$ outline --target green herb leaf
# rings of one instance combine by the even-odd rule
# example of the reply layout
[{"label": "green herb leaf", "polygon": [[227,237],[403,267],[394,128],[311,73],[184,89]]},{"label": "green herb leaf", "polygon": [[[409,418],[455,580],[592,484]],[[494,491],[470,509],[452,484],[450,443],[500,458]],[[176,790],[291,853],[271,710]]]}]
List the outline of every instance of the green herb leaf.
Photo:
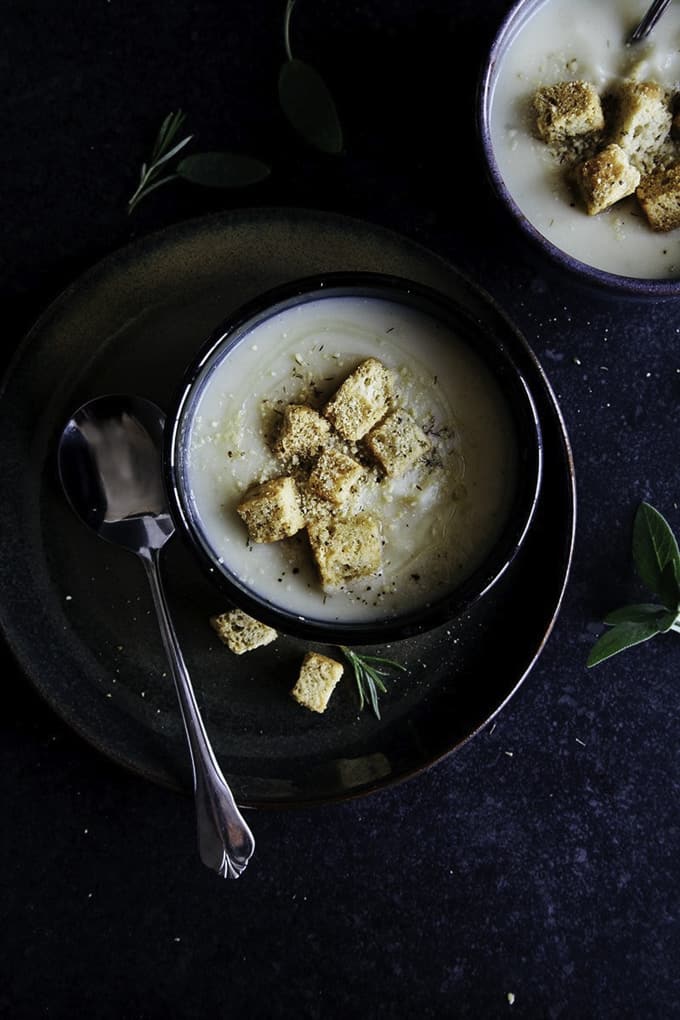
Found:
[{"label": "green herb leaf", "polygon": [[661,582],[658,593],[663,602],[664,606],[670,611],[677,613],[680,609],[680,567],[673,561],[667,563],[662,572],[661,578]]},{"label": "green herb leaf", "polygon": [[182,127],[186,118],[182,110],[167,115],[162,124],[155,141],[149,163],[143,162],[138,186],[128,202],[128,214],[132,213],[141,200],[159,187],[175,179],[178,174],[170,173],[159,179],[161,168],[192,140],[192,135],[186,136],[177,143],[176,138]]},{"label": "green herb leaf", "polygon": [[343,150],[343,133],[334,101],[325,82],[317,70],[305,62],[298,59],[290,59],[283,64],[280,72],[278,84],[279,99],[282,110],[293,127],[310,145],[328,154],[337,154]]},{"label": "green herb leaf", "polygon": [[602,635],[593,647],[588,657],[586,665],[591,667],[628,648],[648,640],[662,631],[656,621],[651,620],[647,622],[623,622],[616,625]]},{"label": "green herb leaf", "polygon": [[[680,553],[676,539],[669,525],[663,516],[648,503],[643,502],[638,509],[634,522],[632,551],[635,564],[640,578],[650,589],[664,598],[664,603],[668,605],[669,596],[672,605],[677,606],[680,599]],[[671,567],[670,573],[667,569],[669,563]]]},{"label": "green herb leaf", "polygon": [[667,611],[664,607],[657,604],[632,604],[621,608],[611,612],[604,618],[604,623],[611,626],[621,623],[644,623],[657,621],[663,616],[667,615]]},{"label": "green herb leaf", "polygon": [[[362,655],[345,646],[338,646],[353,669],[359,697],[359,711],[363,710],[365,704],[369,702],[376,717],[380,720],[379,701],[379,692],[386,693],[387,689],[383,682],[382,677],[387,675],[389,670],[397,670],[406,671],[405,667],[393,660],[381,657],[368,655]],[[387,669],[380,669],[379,666],[385,666]]]},{"label": "green herb leaf", "polygon": [[177,168],[177,174],[186,180],[208,187],[221,188],[240,188],[257,183],[265,179],[270,173],[270,167],[262,161],[247,155],[229,152],[207,152],[188,156],[180,162]]},{"label": "green herb leaf", "polygon": [[650,505],[643,502],[636,512],[633,531],[632,552],[636,568],[642,581],[662,598],[664,605],[645,603],[628,605],[609,613],[604,622],[612,628],[601,636],[593,647],[587,660],[587,666],[592,666],[625,649],[672,630],[680,633],[680,554],[675,536],[664,517]]}]

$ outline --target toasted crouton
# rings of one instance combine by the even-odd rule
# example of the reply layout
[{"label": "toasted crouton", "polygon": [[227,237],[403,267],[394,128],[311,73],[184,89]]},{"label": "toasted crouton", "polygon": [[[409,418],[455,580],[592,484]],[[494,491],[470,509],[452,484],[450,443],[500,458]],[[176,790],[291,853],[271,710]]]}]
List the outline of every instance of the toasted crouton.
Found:
[{"label": "toasted crouton", "polygon": [[658,151],[669,134],[672,121],[672,115],[668,98],[664,90],[655,82],[626,81],[622,83],[616,91],[617,111],[615,122],[611,133],[611,141],[621,147],[627,154],[632,164],[640,170],[650,169]]},{"label": "toasted crouton", "polygon": [[305,404],[290,404],[285,407],[281,427],[274,446],[274,453],[283,460],[295,464],[314,457],[325,444],[331,431],[330,423],[318,412]]},{"label": "toasted crouton", "polygon": [[335,660],[315,652],[310,652],[305,655],[297,681],[291,692],[292,696],[300,704],[314,712],[323,713],[326,709],[331,695],[336,685],[342,676],[344,671],[343,665]]},{"label": "toasted crouton", "polygon": [[322,412],[344,439],[352,441],[360,439],[386,415],[392,395],[392,374],[379,360],[370,357],[364,361],[351,373],[325,407]]},{"label": "toasted crouton", "polygon": [[389,415],[382,424],[370,431],[365,440],[367,446],[386,474],[393,476],[398,476],[404,473],[416,463],[430,448],[431,444],[422,430],[408,413],[398,410]]},{"label": "toasted crouton", "polygon": [[234,609],[224,613],[211,617],[210,622],[219,637],[235,654],[239,655],[270,643],[276,639],[277,631],[251,617],[240,609]]},{"label": "toasted crouton", "polygon": [[624,150],[616,144],[610,144],[590,159],[585,160],[575,168],[575,179],[589,215],[596,215],[623,198],[633,193],[640,182],[640,172],[631,165]]},{"label": "toasted crouton", "polygon": [[292,477],[281,477],[266,482],[248,491],[244,499],[237,507],[237,511],[247,526],[250,539],[257,543],[275,542],[295,534],[304,527],[305,522],[301,509],[299,493],[295,481]]},{"label": "toasted crouton", "polygon": [[350,581],[377,573],[381,569],[382,553],[382,541],[379,521],[367,512],[348,519],[324,518],[308,522],[307,529],[310,543],[324,588],[331,589],[337,588]]},{"label": "toasted crouton", "polygon": [[363,473],[363,468],[357,461],[336,449],[331,448],[321,453],[309,476],[308,484],[310,490],[314,495],[338,505],[344,503],[348,498],[351,490]]},{"label": "toasted crouton", "polygon": [[651,227],[656,231],[667,231],[680,227],[680,162],[670,167],[653,172],[644,178],[637,189],[637,197]]},{"label": "toasted crouton", "polygon": [[567,81],[539,88],[533,98],[533,107],[536,117],[536,127],[539,137],[549,144],[555,146],[584,135],[591,134],[603,130],[605,121],[599,96],[593,85],[584,81]]}]

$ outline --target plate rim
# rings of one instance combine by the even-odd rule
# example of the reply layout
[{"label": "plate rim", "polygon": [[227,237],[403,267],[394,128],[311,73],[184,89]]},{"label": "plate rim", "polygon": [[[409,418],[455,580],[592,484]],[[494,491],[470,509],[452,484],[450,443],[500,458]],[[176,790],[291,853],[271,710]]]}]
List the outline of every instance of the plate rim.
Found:
[{"label": "plate rim", "polygon": [[[415,766],[373,781],[369,785],[316,796],[302,795],[289,800],[240,800],[241,806],[263,810],[282,810],[350,801],[398,785],[430,769],[457,751],[489,725],[510,701],[534,667],[552,633],[563,602],[571,570],[575,541],[577,510],[577,493],[573,455],[564,417],[553,389],[533,349],[505,310],[489,292],[441,254],[407,235],[366,219],[312,208],[277,206],[264,206],[228,210],[188,219],[131,240],[99,259],[77,276],[48,303],[17,345],[0,381],[0,409],[15,373],[50,320],[92,281],[109,275],[116,265],[135,258],[168,242],[179,244],[183,239],[207,229],[227,230],[236,225],[243,225],[254,220],[293,219],[331,223],[358,231],[366,231],[386,236],[398,244],[405,244],[456,277],[506,321],[523,344],[539,375],[550,410],[554,416],[563,455],[562,469],[568,478],[569,504],[565,511],[567,525],[561,557],[560,584],[549,618],[529,661],[507,694],[490,715],[454,745]],[[56,716],[91,747],[110,761],[163,787],[188,792],[183,788],[108,745],[104,745],[80,720],[69,713],[47,684],[42,683],[39,672],[31,661],[24,660],[4,600],[0,598],[0,633],[19,670]]]}]

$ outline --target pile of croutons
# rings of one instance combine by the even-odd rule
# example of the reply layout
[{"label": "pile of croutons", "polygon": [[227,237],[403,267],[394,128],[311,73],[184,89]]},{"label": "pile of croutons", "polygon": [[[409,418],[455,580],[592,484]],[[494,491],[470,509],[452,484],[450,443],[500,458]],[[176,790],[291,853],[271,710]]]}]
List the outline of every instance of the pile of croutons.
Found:
[{"label": "pile of croutons", "polygon": [[667,231],[680,227],[680,163],[675,138],[680,129],[680,115],[673,111],[673,99],[657,82],[625,80],[602,99],[591,83],[579,80],[562,82],[539,88],[532,98],[536,130],[539,137],[548,144],[572,180],[589,215],[596,215],[628,196],[635,195],[651,228],[656,231]]},{"label": "pile of croutons", "polygon": [[237,508],[253,544],[283,541],[305,530],[323,589],[331,592],[357,579],[379,573],[382,565],[382,525],[375,513],[356,510],[353,498],[362,487],[378,476],[395,477],[405,473],[430,451],[430,440],[409,413],[397,406],[392,372],[380,361],[371,357],[361,362],[320,411],[306,404],[288,404],[283,411],[280,428],[272,444],[282,474],[249,488]]}]

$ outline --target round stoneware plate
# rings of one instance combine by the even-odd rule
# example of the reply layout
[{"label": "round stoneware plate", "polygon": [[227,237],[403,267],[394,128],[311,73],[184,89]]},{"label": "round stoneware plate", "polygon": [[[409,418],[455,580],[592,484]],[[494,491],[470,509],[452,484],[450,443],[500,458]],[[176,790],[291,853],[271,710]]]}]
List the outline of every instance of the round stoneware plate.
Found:
[{"label": "round stoneware plate", "polygon": [[[532,390],[543,428],[545,465],[542,493],[532,529],[521,555],[491,593],[467,615],[428,634],[370,650],[400,661],[407,669],[388,681],[380,721],[367,709],[360,715],[353,677],[347,672],[323,716],[304,710],[288,696],[308,643],[288,638],[238,658],[219,642],[207,620],[228,607],[177,536],[164,549],[164,573],[175,622],[215,752],[240,804],[247,806],[298,805],[364,794],[411,775],[455,749],[493,717],[529,673],[552,627],[566,582],[573,544],[575,491],[569,444],[555,398],[533,354],[492,303],[440,258],[409,241],[372,225],[325,214],[290,209],[241,211],[183,224],[123,249],[86,273],[46,311],[18,351],[0,393],[0,448],[4,469],[0,487],[0,518],[7,541],[0,571],[0,621],[9,645],[29,678],[61,717],[107,756],[159,783],[187,789],[191,773],[180,718],[142,566],[135,557],[90,534],[68,507],[57,482],[55,442],[71,412],[87,399],[109,391],[137,394],[168,408],[184,369],[204,340],[231,310],[267,289],[291,279],[340,270],[378,271],[414,279],[451,295],[491,328],[503,330]],[[494,651],[503,647],[502,669]]]}]

